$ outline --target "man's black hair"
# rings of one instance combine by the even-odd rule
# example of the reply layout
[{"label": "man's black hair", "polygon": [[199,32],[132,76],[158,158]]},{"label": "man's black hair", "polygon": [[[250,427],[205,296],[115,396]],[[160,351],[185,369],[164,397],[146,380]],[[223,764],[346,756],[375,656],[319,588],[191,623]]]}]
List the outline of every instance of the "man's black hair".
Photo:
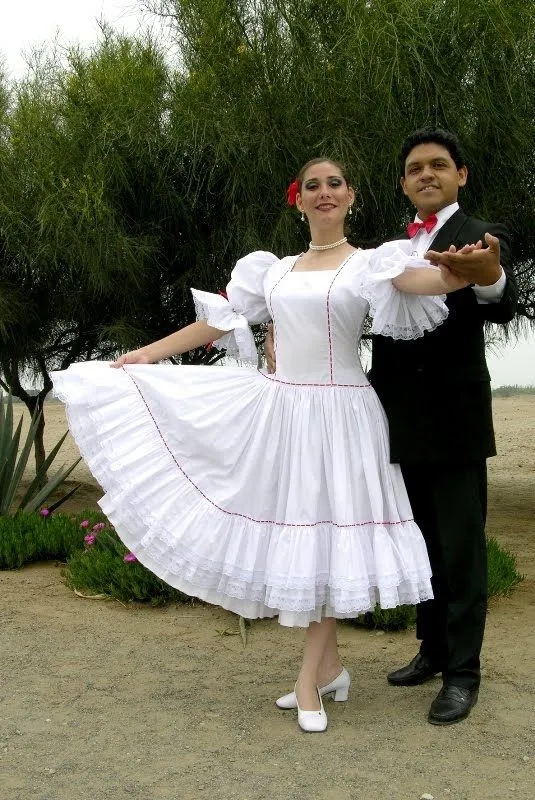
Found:
[{"label": "man's black hair", "polygon": [[403,143],[400,154],[400,160],[402,175],[405,171],[405,165],[407,157],[416,146],[427,143],[436,143],[447,149],[457,168],[460,169],[465,165],[465,159],[460,142],[456,135],[444,129],[436,127],[425,127],[412,132]]}]

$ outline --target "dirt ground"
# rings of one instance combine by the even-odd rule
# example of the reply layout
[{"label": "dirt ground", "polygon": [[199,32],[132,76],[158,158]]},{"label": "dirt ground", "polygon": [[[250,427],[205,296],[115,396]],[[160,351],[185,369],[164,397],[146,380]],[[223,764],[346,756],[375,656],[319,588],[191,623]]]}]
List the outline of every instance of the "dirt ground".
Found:
[{"label": "dirt ground", "polygon": [[[307,735],[298,731],[295,712],[278,711],[273,699],[291,688],[299,661],[303,633],[282,628],[274,621],[256,621],[250,629],[247,647],[243,648],[235,616],[216,608],[198,605],[154,609],[76,597],[62,582],[62,565],[42,564],[0,574],[0,800],[333,800],[416,800],[426,793],[438,800],[532,800],[535,790],[535,395],[495,400],[495,415],[500,456],[490,462],[490,533],[515,554],[526,579],[511,597],[492,603],[484,650],[484,676],[479,702],[468,721],[446,728],[431,727],[426,720],[428,705],[440,687],[439,680],[414,688],[393,688],[386,683],[385,672],[408,661],[415,653],[414,631],[387,635],[340,625],[340,645],[353,682],[348,704],[326,704],[330,727],[324,735]],[[82,465],[75,474],[84,484],[70,508],[93,506],[100,492]],[[53,443],[66,426],[61,406],[51,403],[47,408],[47,440]],[[70,440],[64,458],[68,462],[77,452]]]}]

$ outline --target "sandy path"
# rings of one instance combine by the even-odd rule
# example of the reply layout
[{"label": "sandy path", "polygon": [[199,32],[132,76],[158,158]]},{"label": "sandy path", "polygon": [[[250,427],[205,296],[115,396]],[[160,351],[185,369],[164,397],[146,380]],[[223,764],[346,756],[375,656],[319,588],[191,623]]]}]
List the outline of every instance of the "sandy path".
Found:
[{"label": "sandy path", "polygon": [[[388,686],[384,673],[408,660],[415,652],[414,633],[378,634],[340,625],[340,639],[344,660],[354,679],[348,704],[328,704],[329,730],[322,736],[300,734],[294,712],[280,712],[273,703],[275,696],[290,689],[299,660],[302,634],[266,621],[253,623],[245,650],[236,634],[236,617],[218,609],[193,605],[152,609],[76,598],[61,582],[61,566],[37,565],[18,572],[1,572],[0,800],[234,800],[415,800],[425,793],[452,800],[533,799],[535,776],[535,397],[500,399],[494,404],[501,456],[490,463],[490,531],[516,554],[526,579],[512,597],[495,603],[489,616],[484,657],[484,679],[479,703],[467,722],[444,729],[428,725],[425,718],[439,681],[408,690]],[[48,406],[47,438],[54,441],[64,424],[61,406]],[[77,503],[88,505],[99,493],[93,486],[86,486]],[[78,467],[78,479],[88,479],[84,468]],[[66,461],[75,454],[72,442]]]}]

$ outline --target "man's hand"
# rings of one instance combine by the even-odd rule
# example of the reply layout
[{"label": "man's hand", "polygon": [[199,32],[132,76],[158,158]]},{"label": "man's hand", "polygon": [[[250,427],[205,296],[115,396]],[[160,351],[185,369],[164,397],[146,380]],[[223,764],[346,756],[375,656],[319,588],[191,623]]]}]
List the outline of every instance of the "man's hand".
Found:
[{"label": "man's hand", "polygon": [[114,362],[110,364],[111,367],[116,368],[121,368],[126,364],[145,364],[152,363],[150,358],[144,347],[140,349],[128,352],[122,355]]},{"label": "man's hand", "polygon": [[499,239],[486,232],[485,241],[488,247],[484,248],[482,241],[462,247],[458,250],[452,245],[448,250],[441,253],[430,250],[424,255],[434,265],[448,268],[453,274],[471,284],[486,286],[492,285],[498,281],[502,273],[502,268],[500,262],[500,246]]},{"label": "man's hand", "polygon": [[276,369],[276,364],[274,344],[273,325],[270,323],[267,328],[267,332],[264,344],[264,350],[266,358],[268,371],[269,375],[275,373]]}]

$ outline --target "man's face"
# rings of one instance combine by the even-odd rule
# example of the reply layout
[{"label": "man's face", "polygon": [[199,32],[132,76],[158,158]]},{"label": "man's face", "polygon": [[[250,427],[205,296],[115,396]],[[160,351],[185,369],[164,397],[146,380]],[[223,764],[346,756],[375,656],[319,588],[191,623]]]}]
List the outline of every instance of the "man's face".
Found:
[{"label": "man's face", "polygon": [[401,180],[401,184],[404,194],[409,198],[416,208],[420,217],[424,219],[431,214],[457,201],[458,189],[466,184],[468,169],[464,166],[458,169],[449,152],[446,148],[436,143],[431,142],[418,145],[411,150],[405,161],[405,173]]}]

